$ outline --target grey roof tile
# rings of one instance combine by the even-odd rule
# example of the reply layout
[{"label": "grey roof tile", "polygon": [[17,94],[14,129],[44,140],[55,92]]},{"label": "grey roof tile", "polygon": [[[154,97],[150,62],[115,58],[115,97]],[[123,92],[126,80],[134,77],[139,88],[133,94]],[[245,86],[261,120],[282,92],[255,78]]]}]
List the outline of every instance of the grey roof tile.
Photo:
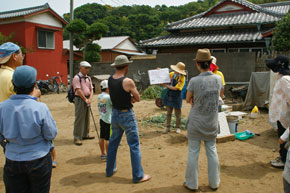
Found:
[{"label": "grey roof tile", "polygon": [[[272,3],[257,5],[252,3],[245,0],[223,0],[212,8],[207,11],[197,15],[175,22],[171,23],[167,25],[167,31],[172,31],[176,30],[189,29],[204,28],[226,26],[230,26],[247,25],[260,23],[264,24],[269,23],[273,23],[280,20],[282,16],[289,12],[290,6],[290,1],[284,2]],[[245,6],[251,9],[256,12],[237,12],[220,14],[216,14],[208,16],[204,16],[208,13],[213,9],[226,1],[231,1]]]},{"label": "grey roof tile", "polygon": [[47,2],[46,4],[39,6],[28,8],[16,10],[3,12],[0,12],[0,19],[3,19],[15,17],[23,16],[27,15],[40,11],[50,8],[48,3]]},{"label": "grey roof tile", "polygon": [[178,46],[190,45],[211,44],[232,43],[245,42],[249,42],[258,41],[262,40],[262,34],[255,29],[246,29],[244,30],[233,30],[211,31],[204,31],[188,33],[173,33],[168,35],[155,38],[143,41],[140,41],[140,47],[155,47]]}]

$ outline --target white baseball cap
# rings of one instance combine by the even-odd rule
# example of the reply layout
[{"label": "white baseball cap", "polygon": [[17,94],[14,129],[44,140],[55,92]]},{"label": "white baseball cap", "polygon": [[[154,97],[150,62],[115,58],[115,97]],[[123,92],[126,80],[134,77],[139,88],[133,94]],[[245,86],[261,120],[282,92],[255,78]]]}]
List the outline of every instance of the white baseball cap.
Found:
[{"label": "white baseball cap", "polygon": [[109,88],[108,87],[108,80],[104,80],[100,83],[101,89]]},{"label": "white baseball cap", "polygon": [[82,61],[81,63],[80,61],[80,66],[83,67],[91,67],[91,64],[86,61]]}]

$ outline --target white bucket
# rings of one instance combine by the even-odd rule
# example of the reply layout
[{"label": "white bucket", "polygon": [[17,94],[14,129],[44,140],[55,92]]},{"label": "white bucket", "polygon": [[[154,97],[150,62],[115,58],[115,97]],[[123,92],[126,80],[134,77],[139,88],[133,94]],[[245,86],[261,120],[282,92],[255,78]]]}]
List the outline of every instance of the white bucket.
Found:
[{"label": "white bucket", "polygon": [[233,134],[237,132],[238,132],[238,127],[239,119],[228,119],[228,123],[231,135],[232,134]]},{"label": "white bucket", "polygon": [[250,118],[255,119],[258,117],[258,113],[251,112],[250,117]]}]

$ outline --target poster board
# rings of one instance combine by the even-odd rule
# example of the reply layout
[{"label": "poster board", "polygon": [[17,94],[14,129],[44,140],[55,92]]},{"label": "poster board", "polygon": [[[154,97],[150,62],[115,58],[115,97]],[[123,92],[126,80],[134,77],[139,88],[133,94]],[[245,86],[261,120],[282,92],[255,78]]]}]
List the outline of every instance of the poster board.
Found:
[{"label": "poster board", "polygon": [[161,69],[152,70],[148,70],[149,79],[150,85],[166,83],[170,83],[169,73],[169,69],[167,68],[163,68]]},{"label": "poster board", "polygon": [[226,115],[224,112],[220,112],[219,114],[218,112],[218,119],[220,128],[220,132],[217,137],[223,137],[231,134],[230,131],[227,120]]}]

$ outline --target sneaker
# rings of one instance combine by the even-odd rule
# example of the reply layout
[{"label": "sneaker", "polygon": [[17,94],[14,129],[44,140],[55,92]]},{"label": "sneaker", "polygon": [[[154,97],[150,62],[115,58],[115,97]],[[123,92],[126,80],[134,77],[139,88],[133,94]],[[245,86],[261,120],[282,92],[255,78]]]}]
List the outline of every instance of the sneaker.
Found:
[{"label": "sneaker", "polygon": [[56,168],[57,164],[57,162],[55,161],[52,162],[52,167],[55,168]]},{"label": "sneaker", "polygon": [[78,146],[82,145],[82,141],[78,139],[75,139],[74,141],[75,145],[79,145]]},{"label": "sneaker", "polygon": [[181,131],[178,127],[176,130],[177,135],[178,134],[182,133],[181,132]]},{"label": "sneaker", "polygon": [[100,157],[102,161],[106,161],[107,156],[105,155],[101,155]]},{"label": "sneaker", "polygon": [[277,168],[282,168],[283,170],[285,163],[284,164],[280,158],[274,161],[272,159],[271,164],[271,166]]},{"label": "sneaker", "polygon": [[270,161],[270,163],[276,162],[280,160],[281,159],[279,155],[278,157],[273,160]]},{"label": "sneaker", "polygon": [[165,128],[163,132],[161,133],[166,134],[169,132],[170,132],[170,128]]}]

